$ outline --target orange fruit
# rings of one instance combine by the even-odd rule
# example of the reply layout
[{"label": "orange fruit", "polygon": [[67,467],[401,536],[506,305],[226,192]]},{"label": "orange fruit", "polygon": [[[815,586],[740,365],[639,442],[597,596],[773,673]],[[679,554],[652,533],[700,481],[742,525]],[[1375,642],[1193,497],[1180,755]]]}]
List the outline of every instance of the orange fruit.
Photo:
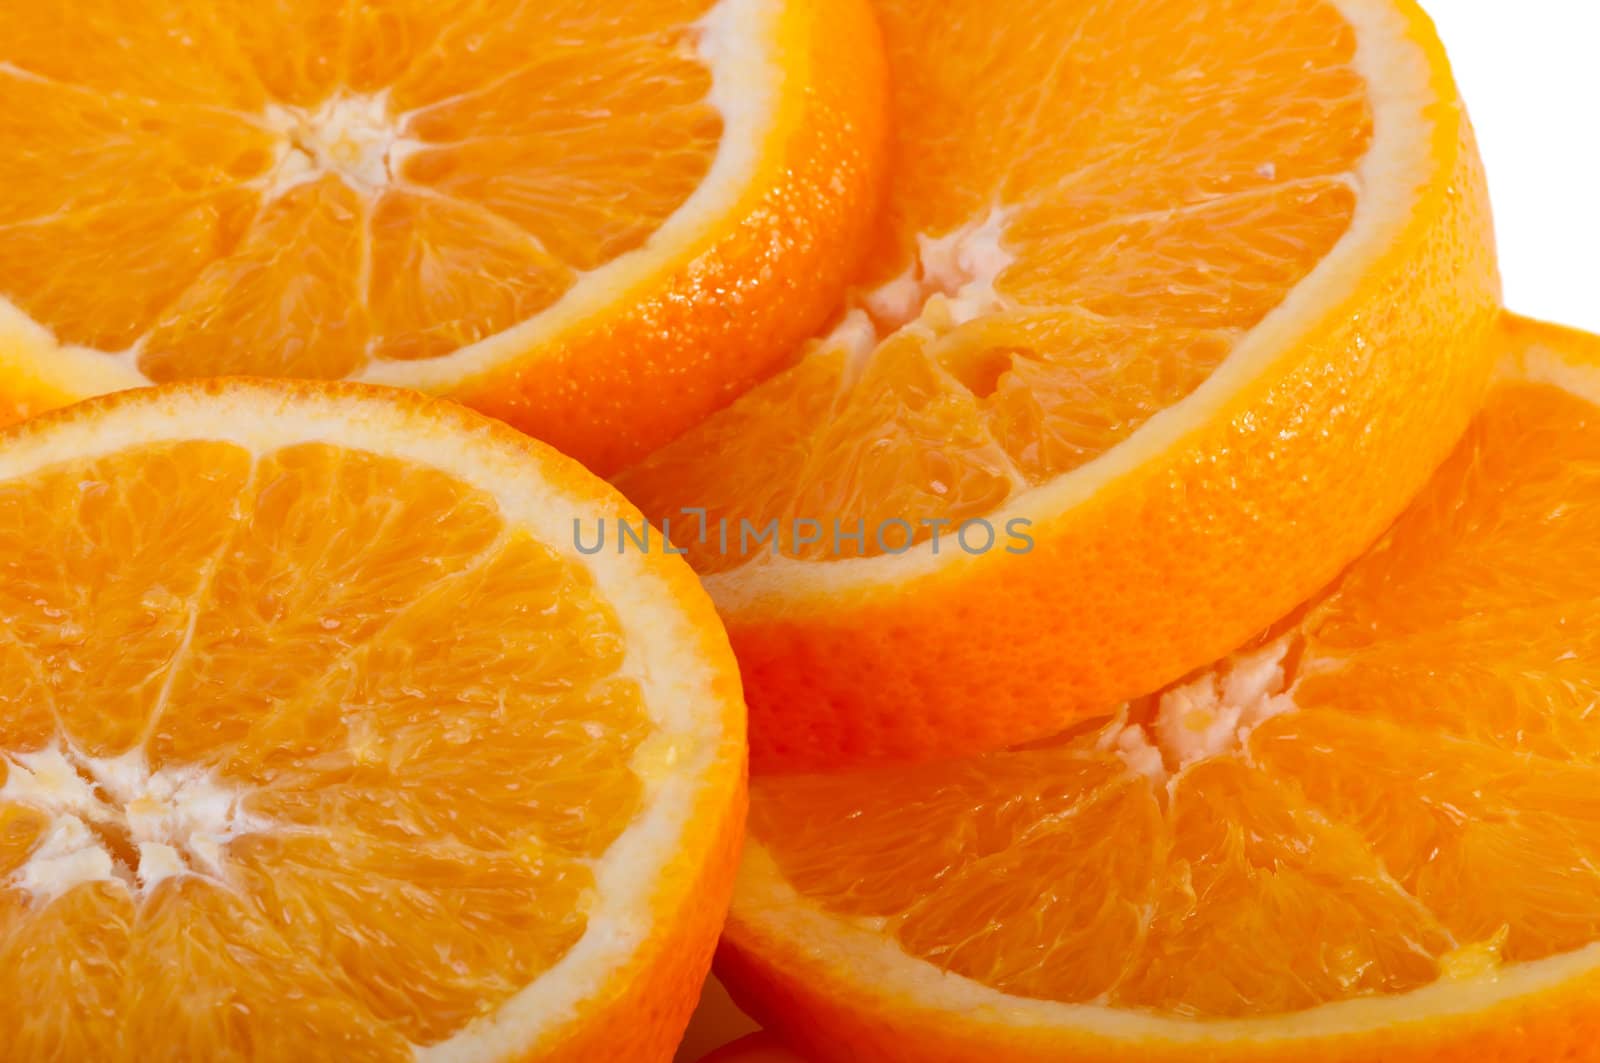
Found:
[{"label": "orange fruit", "polygon": [[853,775],[760,778],[752,791],[751,839],[738,882],[720,973],[743,1007],[815,1060],[1213,1061],[1469,1063],[1600,1059],[1600,728],[1593,712],[1600,666],[1600,338],[1513,320],[1500,379],[1462,444],[1390,531],[1309,606],[1218,666],[1050,740],[948,764],[895,766]]},{"label": "orange fruit", "polygon": [[0,1021],[7,1059],[413,1059],[669,1060],[705,974],[731,883],[744,808],[744,720],[734,662],[713,611],[686,565],[665,556],[585,557],[571,547],[573,521],[639,519],[614,491],[570,460],[502,425],[439,400],[360,385],[207,381],[126,392],[34,419],[0,434]]},{"label": "orange fruit", "polygon": [[9,10],[0,56],[0,401],[24,414],[108,390],[221,374],[363,380],[452,394],[606,470],[644,455],[773,370],[835,310],[875,209],[885,151],[884,77],[879,37],[865,0],[611,0],[556,4],[500,0],[300,0],[264,6],[236,0],[164,0],[153,7],[98,0],[69,4],[31,0]]},{"label": "orange fruit", "polygon": [[898,140],[892,211],[871,275],[840,327],[796,364],[617,480],[653,519],[670,522],[723,612],[746,679],[756,770],[823,769],[847,762],[969,753],[1048,733],[1111,701],[1147,692],[1227,652],[1334,576],[1398,514],[1463,432],[1488,377],[1486,335],[1499,295],[1481,166],[1439,42],[1410,0],[1155,0],[1137,9],[1109,0],[880,0]]}]

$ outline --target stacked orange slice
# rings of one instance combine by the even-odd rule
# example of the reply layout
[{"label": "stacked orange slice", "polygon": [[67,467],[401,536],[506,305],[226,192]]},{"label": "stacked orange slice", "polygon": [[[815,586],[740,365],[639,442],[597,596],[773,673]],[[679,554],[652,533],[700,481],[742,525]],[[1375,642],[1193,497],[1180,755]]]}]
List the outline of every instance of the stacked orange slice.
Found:
[{"label": "stacked orange slice", "polygon": [[505,427],[448,403],[355,385],[205,383],[131,391],[33,420],[0,436],[0,1028],[6,1059],[380,1060],[667,1059],[704,979],[730,888],[744,812],[744,718],[734,662],[712,608],[686,566],[671,557],[583,557],[571,543],[573,521],[639,519],[614,492],[571,461]]},{"label": "stacked orange slice", "polygon": [[1145,692],[1227,652],[1325,583],[1393,520],[1463,431],[1489,372],[1482,339],[1497,304],[1497,278],[1480,164],[1440,45],[1410,0],[1304,0],[1268,5],[1240,0],[1037,0],[996,10],[992,0],[880,0],[897,140],[891,213],[870,274],[838,328],[799,362],[618,480],[649,515],[672,523],[724,614],[745,675],[758,769],[829,769],[846,762],[968,753],[1046,734],[1115,700]]},{"label": "stacked orange slice", "polygon": [[876,28],[863,0],[626,0],[550,4],[500,0],[251,3],[238,0],[172,0],[153,7],[98,0],[62,4],[40,0],[8,8],[0,46],[0,409],[19,415],[116,388],[223,374],[364,380],[452,394],[507,419],[602,470],[639,457],[770,372],[833,313],[876,205],[884,150],[883,73]]},{"label": "stacked orange slice", "polygon": [[[1502,315],[1482,167],[1443,52],[1413,0],[871,0],[285,0],[166,0],[150,6],[24,3],[0,35],[0,421],[103,395],[0,432],[0,1053],[21,1058],[302,1060],[311,1044],[342,1059],[665,1060],[681,1037],[730,899],[721,966],[738,1000],[770,1029],[724,1051],[722,1060],[1321,1063],[1558,1059],[1591,1051],[1600,981],[1600,733],[1593,725],[1600,594],[1600,340]],[[611,486],[510,426],[415,391],[455,396],[609,475],[689,556],[705,587]],[[747,748],[739,669],[753,707],[751,834],[741,862]]]},{"label": "stacked orange slice", "polygon": [[948,765],[759,780],[752,797],[752,833],[727,934],[724,971],[740,1001],[812,1059],[952,1061],[1321,1060],[1336,1062],[1592,1059],[1600,975],[1600,731],[1594,722],[1600,570],[1600,339],[1513,320],[1505,331],[1501,379],[1454,455],[1382,540],[1296,616],[1223,663],[1049,741]]}]

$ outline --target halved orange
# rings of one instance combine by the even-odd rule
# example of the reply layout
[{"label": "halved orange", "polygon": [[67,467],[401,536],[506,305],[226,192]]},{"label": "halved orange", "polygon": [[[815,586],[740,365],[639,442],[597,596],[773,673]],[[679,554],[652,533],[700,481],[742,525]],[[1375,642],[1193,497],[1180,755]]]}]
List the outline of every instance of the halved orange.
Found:
[{"label": "halved orange", "polygon": [[541,3],[518,0],[302,0],[266,5],[238,0],[162,0],[154,4],[28,0],[9,6],[0,48],[0,400],[23,414],[93,394],[155,382],[228,374],[358,379],[448,393],[510,421],[603,470],[642,456],[777,367],[834,312],[875,210],[884,156],[884,88],[879,36],[865,0],[611,0]]},{"label": "halved orange", "polygon": [[1458,439],[1481,398],[1490,360],[1482,341],[1499,296],[1480,162],[1439,42],[1410,0],[1156,0],[1136,7],[1110,0],[878,0],[890,62],[898,143],[889,229],[847,319],[799,363],[621,477],[618,484],[655,519],[670,522],[723,612],[745,675],[757,769],[828,768],[849,761],[974,752],[1050,732],[1107,702],[1147,692],[1227,652],[1327,581],[1390,523]]},{"label": "halved orange", "polygon": [[1214,1061],[1270,1060],[1351,1063],[1593,1060],[1600,1050],[1600,616],[1600,338],[1513,320],[1501,379],[1460,447],[1388,534],[1303,611],[1222,664],[1053,740],[945,765],[759,780],[752,797],[752,838],[737,888],[720,974],[744,1007],[815,1060]]},{"label": "halved orange", "polygon": [[713,611],[686,565],[668,556],[585,556],[572,547],[574,521],[640,519],[612,490],[570,460],[502,425],[440,400],[358,385],[209,381],[130,391],[31,420],[0,435],[0,1015],[5,1058],[92,1060],[669,1059],[704,977],[731,883],[744,808],[744,722],[735,665]]}]

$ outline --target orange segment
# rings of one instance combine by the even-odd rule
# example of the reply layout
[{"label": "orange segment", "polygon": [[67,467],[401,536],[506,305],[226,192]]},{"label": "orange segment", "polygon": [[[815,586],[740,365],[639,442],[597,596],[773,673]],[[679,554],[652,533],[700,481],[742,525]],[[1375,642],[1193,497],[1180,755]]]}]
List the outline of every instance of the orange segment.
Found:
[{"label": "orange segment", "polygon": [[1483,338],[1499,295],[1479,161],[1441,49],[1419,12],[1401,0],[1305,0],[1271,7],[1235,0],[1127,4],[1062,0],[1015,5],[878,2],[893,78],[897,166],[890,215],[843,321],[799,362],[619,477],[619,486],[660,522],[703,508],[712,527],[778,527],[780,548],[679,535],[722,609],[750,680],[757,768],[784,770],[972,752],[1051,732],[1106,703],[1150,690],[1224,653],[1328,581],[1395,517],[1463,431],[1489,372]]},{"label": "orange segment", "polygon": [[[1598,876],[1593,862],[1600,839],[1600,806],[1592,795],[1590,771],[1559,761],[1522,760],[1430,734],[1433,749],[1417,757],[1400,758],[1397,753],[1411,737],[1409,731],[1311,712],[1304,718],[1264,730],[1255,740],[1266,764],[1302,777],[1307,799],[1357,829],[1402,887],[1435,915],[1456,940],[1489,948],[1494,957],[1509,962],[1536,960],[1582,947],[1600,935],[1600,911],[1592,900]],[[1363,785],[1383,794],[1386,805],[1375,805],[1372,794],[1355,792]],[[1490,867],[1517,869],[1516,875],[1487,874]],[[1337,763],[1329,763],[1329,748],[1340,750]]]},{"label": "orange segment", "polygon": [[192,377],[196,364],[205,364],[206,372],[339,379],[363,364],[371,325],[359,299],[365,248],[359,225],[365,207],[349,186],[329,176],[292,189],[263,208],[233,252],[209,264],[145,334],[137,363],[156,382]]},{"label": "orange segment", "polygon": [[[10,155],[0,161],[0,172],[12,187],[0,209],[0,223],[8,232],[24,224],[62,223],[76,215],[119,209],[171,207],[231,188],[257,175],[271,160],[272,139],[266,132],[213,109],[68,88],[48,80],[25,77],[12,72],[0,77],[0,99],[5,106],[0,132],[8,142],[30,145],[26,156]],[[30,180],[41,168],[72,175],[70,180]]]},{"label": "orange segment", "polygon": [[[0,924],[7,936],[0,953],[12,982],[11,994],[4,1006],[9,1028],[8,1049],[20,1058],[48,1058],[68,1044],[114,1045],[120,1036],[118,1018],[125,985],[122,979],[130,959],[133,907],[126,893],[109,884],[91,884],[75,890],[29,918],[23,915],[24,900],[13,887],[0,894]],[[72,966],[59,961],[64,954],[75,957]]]},{"label": "orange segment", "polygon": [[[226,544],[239,497],[250,477],[250,457],[235,447],[206,442],[140,448],[138,453],[61,464],[26,479],[0,482],[0,551],[5,574],[1,603],[13,652],[6,683],[21,682],[18,710],[29,717],[44,710],[91,756],[117,756],[136,741],[169,685],[170,663],[190,638],[192,601],[206,583],[208,566]],[[162,511],[168,519],[151,524],[149,513]],[[103,706],[115,702],[123,708],[107,714]],[[114,646],[119,652],[106,660],[106,648]]]},{"label": "orange segment", "polygon": [[[109,989],[119,994],[108,1012],[119,1019],[119,1041],[127,1045],[161,1045],[181,1056],[229,1059],[290,1059],[302,1051],[307,1030],[315,1030],[344,1058],[374,1062],[402,1057],[411,1048],[395,1030],[385,1027],[345,995],[319,964],[287,943],[251,905],[206,879],[186,878],[153,896],[127,921],[128,953],[121,963],[97,973]],[[133,905],[126,894],[106,894],[110,911],[126,913]],[[190,972],[188,992],[170,984],[174,964]],[[281,986],[289,978],[304,991],[285,995]]]},{"label": "orange segment", "polygon": [[1300,802],[1291,785],[1236,759],[1200,761],[1174,784],[1166,817],[1172,844],[1154,881],[1154,903],[1138,950],[1118,950],[1125,964],[1110,995],[1116,1005],[1196,1017],[1281,1014],[1353,997],[1402,992],[1433,980],[1438,974],[1436,960],[1455,945],[1434,914],[1388,880],[1384,867],[1342,823],[1326,823],[1316,807]]},{"label": "orange segment", "polygon": [[[342,455],[315,444],[292,447],[253,461],[253,490],[236,499],[240,518],[211,556],[228,561],[202,573],[202,591],[188,599],[194,618],[186,656],[167,672],[168,697],[187,706],[182,719],[146,722],[144,733],[156,758],[188,759],[227,751],[281,720],[289,727],[314,727],[313,712],[353,657],[410,610],[426,608],[441,582],[469,567],[482,564],[502,525],[490,500],[433,471],[365,455]],[[414,533],[419,526],[436,529],[420,565]],[[304,736],[308,753],[329,735],[312,733]]]},{"label": "orange segment", "polygon": [[[0,156],[0,178],[10,190],[0,206],[0,256],[4,261],[3,295],[33,319],[54,321],[61,341],[121,351],[143,334],[216,255],[224,252],[248,224],[253,197],[240,186],[270,162],[270,141],[265,133],[208,108],[103,94],[24,76],[0,65],[0,130],[0,141],[25,146]],[[72,174],[72,179],[39,180],[39,173]],[[76,268],[60,269],[63,258]]]},{"label": "orange segment", "polygon": [[516,0],[250,3],[239,0],[171,0],[138,15],[99,0],[86,6],[33,3],[0,51],[0,176],[9,191],[0,216],[0,317],[8,335],[0,392],[31,407],[141,384],[231,374],[368,380],[456,394],[604,468],[642,456],[777,367],[832,314],[860,254],[878,191],[884,154],[883,75],[878,36],[865,1],[652,0],[644,3],[530,5]]},{"label": "orange segment", "polygon": [[753,792],[752,833],[728,932],[723,975],[743,1006],[815,1060],[847,1059],[1185,1060],[1456,1060],[1552,1058],[1585,1041],[1600,973],[1600,807],[1594,727],[1575,703],[1596,682],[1581,618],[1597,576],[1590,547],[1600,499],[1591,482],[1600,402],[1600,340],[1513,319],[1502,332],[1503,375],[1463,443],[1386,536],[1300,614],[1248,649],[1108,718],[1045,742],[948,764],[761,779]]},{"label": "orange segment", "polygon": [[238,843],[238,874],[252,903],[295,955],[316,954],[332,964],[337,981],[357,1013],[414,1043],[433,1044],[494,1009],[568,953],[587,930],[581,914],[593,882],[585,868],[569,867],[558,857],[533,865],[512,856],[417,841],[379,841],[354,833],[329,837],[256,837]]},{"label": "orange segment", "polygon": [[[588,271],[640,246],[705,181],[727,126],[711,99],[713,72],[697,54],[695,22],[711,16],[710,0],[679,0],[622,10],[608,25],[605,49],[569,43],[594,16],[580,4],[558,13],[526,5],[506,25],[500,12],[480,12],[481,23],[455,26],[438,51],[420,59],[395,89],[400,105],[417,108],[409,126],[420,142],[401,168],[410,181],[504,217],[528,233],[574,270]],[[502,76],[487,81],[474,71],[485,59],[476,41],[495,35],[506,54],[489,59]],[[519,35],[556,36],[546,54],[529,57]],[[608,115],[604,124],[574,120],[587,113]],[[538,99],[542,114],[529,118],[529,99]],[[470,83],[451,79],[474,70]]]},{"label": "orange segment", "polygon": [[[743,801],[743,728],[736,673],[713,612],[686,566],[663,557],[589,560],[572,545],[572,521],[639,520],[611,490],[553,451],[455,406],[380,389],[233,383],[130,392],[29,422],[7,434],[0,463],[1,675],[7,707],[0,729],[0,1021],[26,1053],[131,1060],[158,1043],[193,1058],[296,1059],[337,1046],[340,1058],[401,1059],[423,1045],[479,1060],[515,1052],[579,1060],[613,1038],[643,1059],[667,1059],[694,1005],[730,882]],[[614,1038],[624,1012],[635,1029]]]},{"label": "orange segment", "polygon": [[213,34],[239,53],[245,62],[244,79],[259,81],[269,100],[295,106],[314,106],[330,98],[349,78],[349,57],[355,46],[352,33],[359,27],[355,17],[359,5],[334,6],[317,0],[288,0],[268,6],[241,0],[206,0],[181,6],[193,8],[193,17],[211,24]]},{"label": "orange segment", "polygon": [[[252,17],[251,30],[265,30],[264,7],[231,0],[222,8],[173,0],[160,0],[143,8],[139,18],[129,18],[126,7],[115,0],[88,0],[74,6],[72,18],[44,7],[17,12],[0,47],[0,56],[10,80],[41,80],[86,90],[86,95],[135,97],[155,102],[249,109],[264,102],[263,82],[246,57],[247,48],[269,56],[272,41],[227,31],[223,19],[228,15]],[[274,4],[279,12],[309,5]]]},{"label": "orange segment", "polygon": [[553,256],[536,237],[492,212],[475,205],[419,192],[387,193],[373,208],[370,256],[373,266],[368,295],[372,332],[368,347],[377,358],[418,359],[443,355],[505,329],[553,304],[574,283],[572,267]]}]

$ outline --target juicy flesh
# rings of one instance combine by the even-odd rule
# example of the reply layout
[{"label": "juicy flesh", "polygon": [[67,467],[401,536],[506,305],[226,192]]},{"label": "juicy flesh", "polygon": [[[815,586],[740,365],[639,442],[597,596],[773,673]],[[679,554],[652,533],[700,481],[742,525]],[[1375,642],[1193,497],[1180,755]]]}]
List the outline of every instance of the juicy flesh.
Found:
[{"label": "juicy flesh", "polygon": [[1600,739],[1592,710],[1600,682],[1600,416],[1592,406],[1550,388],[1516,385],[1498,393],[1451,461],[1386,538],[1277,639],[1105,722],[1048,743],[957,763],[849,777],[768,778],[756,781],[751,826],[795,888],[830,911],[878,928],[912,955],[1013,995],[1204,1017],[1267,1015],[1367,995],[1394,993],[1575,949],[1600,939]]},{"label": "juicy flesh", "polygon": [[155,380],[230,373],[339,378],[377,360],[434,358],[501,331],[552,305],[584,273],[642,245],[700,184],[718,148],[722,119],[706,99],[711,77],[696,48],[710,0],[551,4],[503,0],[368,0],[347,4],[295,0],[266,5],[235,0],[167,0],[135,10],[113,0],[30,4],[8,15],[0,56],[0,293],[67,344],[122,354]]},{"label": "juicy flesh", "polygon": [[[1353,69],[1355,34],[1326,0],[1264,5],[1237,0],[1042,0],[997,18],[983,0],[881,0],[877,5],[890,58],[898,149],[891,209],[872,270],[842,326],[798,363],[624,477],[623,487],[651,516],[670,517],[682,506],[706,507],[711,521],[839,520],[846,531],[865,521],[865,546],[831,536],[784,551],[807,558],[897,550],[901,535],[880,544],[872,532],[885,520],[907,519],[921,541],[934,533],[922,520],[980,518],[1012,495],[1085,463],[1123,440],[1155,413],[1188,395],[1345,233],[1355,206],[1352,177],[1373,133],[1364,82]],[[686,541],[692,561],[705,572],[727,569],[757,556]],[[1193,31],[1201,24],[1229,26],[1226,36]]]},{"label": "juicy flesh", "polygon": [[595,863],[640,810],[645,786],[631,765],[653,734],[637,684],[619,673],[625,647],[617,620],[584,571],[504,522],[492,497],[441,473],[363,452],[310,443],[254,455],[227,443],[188,442],[140,446],[92,461],[70,461],[0,485],[0,1023],[20,1058],[137,1058],[156,1043],[185,1058],[301,1058],[306,1044],[340,1045],[339,1058],[400,1058],[492,1010],[566,954],[586,929]]}]

